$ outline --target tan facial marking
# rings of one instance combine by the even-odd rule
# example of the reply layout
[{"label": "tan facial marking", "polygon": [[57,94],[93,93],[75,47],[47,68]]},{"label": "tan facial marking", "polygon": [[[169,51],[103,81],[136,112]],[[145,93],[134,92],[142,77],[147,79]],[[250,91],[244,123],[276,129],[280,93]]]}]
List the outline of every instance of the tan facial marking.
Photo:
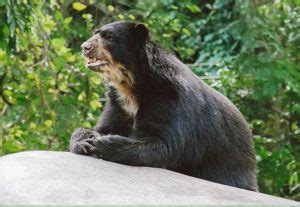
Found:
[{"label": "tan facial marking", "polygon": [[114,87],[117,91],[121,107],[126,111],[129,115],[134,116],[136,115],[138,109],[138,105],[136,101],[135,97],[132,91],[132,88],[134,83],[134,79],[132,74],[128,72],[127,72],[126,76],[122,71],[125,67],[118,63],[107,66],[107,70],[106,68],[103,73],[104,82],[109,86],[110,86]]},{"label": "tan facial marking", "polygon": [[120,105],[126,113],[127,112],[130,116],[135,116],[138,110],[138,105],[136,101],[135,97],[132,91],[134,80],[133,74],[128,71],[123,65],[114,61],[109,51],[105,48],[101,38],[97,33],[87,41],[92,41],[94,47],[92,52],[86,57],[87,61],[87,67],[97,72],[101,72],[105,85],[114,87],[116,89]]}]

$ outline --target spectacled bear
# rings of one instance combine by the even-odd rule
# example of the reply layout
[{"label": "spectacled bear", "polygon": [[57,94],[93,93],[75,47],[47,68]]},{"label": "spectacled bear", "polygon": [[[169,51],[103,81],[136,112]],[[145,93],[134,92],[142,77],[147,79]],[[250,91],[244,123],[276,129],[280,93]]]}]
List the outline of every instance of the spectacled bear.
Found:
[{"label": "spectacled bear", "polygon": [[82,44],[83,54],[87,60],[87,68],[102,74],[107,90],[108,100],[97,124],[93,129],[78,128],[73,132],[70,142],[70,151],[77,154],[87,155],[118,163],[137,166],[146,166],[163,168],[199,178],[227,185],[250,190],[257,191],[256,168],[252,137],[251,133],[243,116],[237,108],[224,96],[199,79],[190,69],[173,55],[167,52],[150,40],[149,31],[144,24],[132,22],[115,22],[103,26],[94,33],[92,37]]}]

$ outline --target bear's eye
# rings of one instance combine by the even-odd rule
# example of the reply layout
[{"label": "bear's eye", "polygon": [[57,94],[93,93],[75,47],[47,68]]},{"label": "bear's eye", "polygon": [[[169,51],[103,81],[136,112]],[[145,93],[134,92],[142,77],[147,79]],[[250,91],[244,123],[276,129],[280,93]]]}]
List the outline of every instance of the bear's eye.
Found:
[{"label": "bear's eye", "polygon": [[114,34],[112,32],[104,31],[106,32],[101,32],[101,34],[100,34],[102,38],[107,39],[105,40],[110,40],[110,41],[114,39]]}]

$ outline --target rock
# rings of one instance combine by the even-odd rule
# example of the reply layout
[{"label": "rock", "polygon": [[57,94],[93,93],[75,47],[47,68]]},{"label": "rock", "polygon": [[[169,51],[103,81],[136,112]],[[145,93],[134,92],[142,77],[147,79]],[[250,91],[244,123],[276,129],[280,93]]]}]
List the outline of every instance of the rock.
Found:
[{"label": "rock", "polygon": [[33,204],[124,204],[203,204],[278,204],[292,204],[299,205],[299,203],[293,201],[222,185],[191,177],[163,169],[144,167],[136,167],[123,165],[105,161],[90,157],[77,155],[66,152],[33,151],[29,152],[23,152],[0,157],[0,204],[20,204],[24,205]]}]

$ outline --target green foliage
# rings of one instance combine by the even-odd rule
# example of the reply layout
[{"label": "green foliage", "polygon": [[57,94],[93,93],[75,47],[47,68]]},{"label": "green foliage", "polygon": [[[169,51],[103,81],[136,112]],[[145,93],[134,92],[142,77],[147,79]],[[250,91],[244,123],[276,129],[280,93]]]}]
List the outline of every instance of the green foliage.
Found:
[{"label": "green foliage", "polygon": [[235,36],[241,46],[232,63],[227,67],[233,69],[226,71],[218,70],[221,72],[220,89],[237,104],[244,114],[248,119],[253,131],[257,155],[259,181],[260,189],[264,192],[271,193],[275,193],[282,196],[287,195],[295,199],[300,199],[300,191],[299,178],[300,167],[299,163],[300,159],[300,131],[299,125],[300,115],[298,110],[300,98],[299,82],[300,80],[299,52],[300,38],[300,8],[292,3],[288,4],[283,2],[265,5],[254,5],[243,3],[235,5],[238,10],[240,17],[228,25],[227,30]]},{"label": "green foliage", "polygon": [[172,0],[136,1],[125,0],[113,1],[66,1],[54,0],[47,4],[40,1],[16,0],[0,0],[0,127],[0,155],[25,150],[67,150],[70,134],[78,126],[91,127],[95,124],[102,108],[99,98],[103,97],[104,89],[99,76],[85,68],[83,59],[80,53],[80,44],[90,36],[92,30],[105,23],[120,20],[136,20],[144,23],[150,28],[153,39],[178,56],[206,81],[231,99],[240,109],[247,119],[253,132],[258,166],[258,175],[260,191],[300,200],[300,186],[299,181],[300,161],[300,58],[299,54],[300,44],[300,1],[283,0],[276,3],[254,4],[258,1],[207,0],[199,1],[194,0],[176,1]]},{"label": "green foliage", "polygon": [[[89,31],[81,32],[86,29],[91,30],[91,19],[82,17],[80,28],[72,24],[73,17],[69,16],[64,17],[61,10],[61,5],[54,3],[50,5],[44,5],[40,3],[30,3],[24,0],[20,2],[20,7],[10,7],[10,1],[7,1],[6,10],[1,9],[1,17],[4,21],[2,26],[0,55],[2,87],[1,96],[3,101],[0,105],[4,117],[2,121],[3,133],[2,153],[10,153],[27,149],[46,149],[53,150],[66,149],[68,145],[68,140],[73,129],[79,126],[91,127],[96,121],[101,105],[98,101],[103,91],[100,78],[86,70],[79,51],[80,44],[72,45],[76,42],[82,42],[89,37]],[[21,8],[23,4],[30,9],[30,13]],[[20,14],[11,18],[10,14]]]}]

